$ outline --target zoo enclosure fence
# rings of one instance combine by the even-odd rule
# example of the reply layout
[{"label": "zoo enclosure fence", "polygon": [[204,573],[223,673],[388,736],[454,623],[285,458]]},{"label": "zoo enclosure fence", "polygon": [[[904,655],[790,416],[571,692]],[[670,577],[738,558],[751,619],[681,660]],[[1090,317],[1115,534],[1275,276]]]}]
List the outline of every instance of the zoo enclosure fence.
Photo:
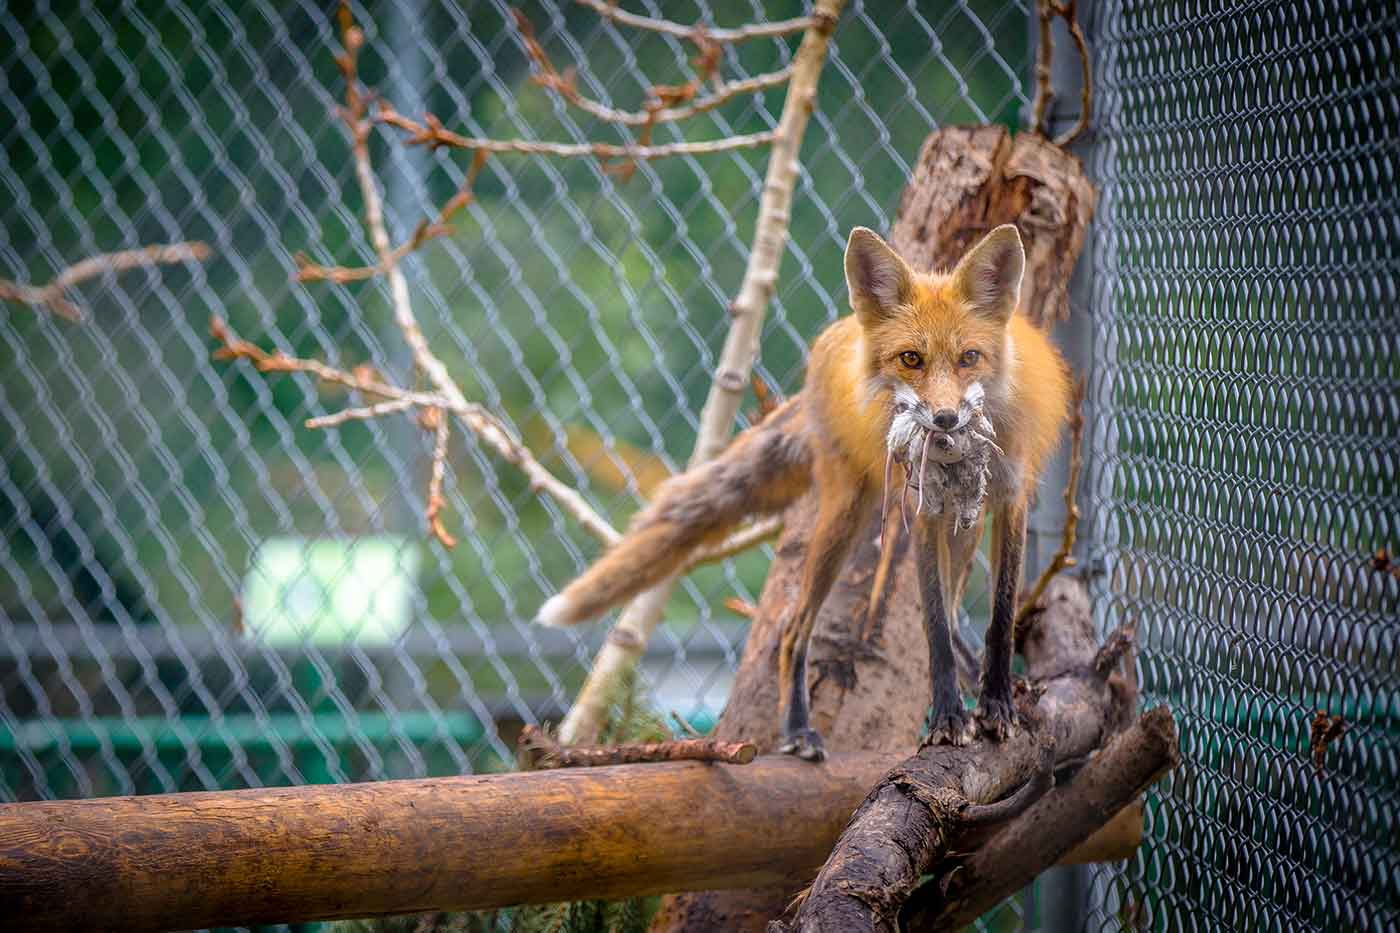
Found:
[{"label": "zoo enclosure fence", "polygon": [[[594,553],[570,521],[470,439],[453,445],[450,513],[462,544],[446,553],[420,533],[429,443],[415,427],[388,423],[309,433],[300,421],[339,406],[305,381],[271,381],[209,362],[209,314],[286,351],[408,373],[379,286],[294,285],[292,253],[348,263],[371,261],[336,101],[335,26],[315,5],[140,4],[0,11],[4,160],[0,275],[39,282],[81,255],[151,242],[204,238],[218,254],[208,266],[130,273],[82,292],[88,321],[78,326],[6,307],[0,332],[0,800],[388,778],[492,769],[510,760],[512,726],[560,716],[605,628],[558,634],[529,627],[530,611]],[[1100,3],[1079,10],[1095,48],[1096,132],[1081,148],[1102,195],[1093,248],[1076,291],[1077,353],[1090,377],[1085,553],[1103,625],[1138,620],[1138,674],[1148,702],[1171,702],[1183,727],[1184,765],[1149,797],[1147,839],[1137,859],[1085,877],[1080,920],[1096,928],[1383,929],[1397,917],[1397,586],[1373,555],[1396,545],[1397,331],[1397,12],[1384,2]],[[490,160],[468,222],[407,262],[416,308],[463,383],[619,525],[663,473],[684,462],[752,228],[764,152],[645,164],[627,183],[590,163]],[[922,137],[947,123],[1015,122],[1027,99],[1029,9],[1023,2],[881,3],[853,3],[838,29],[808,142],[779,292],[764,334],[760,375],[779,392],[796,390],[807,339],[842,308],[839,252],[849,226],[887,221]],[[411,114],[428,109],[483,135],[583,140],[604,134],[538,86],[501,2],[357,6],[368,33],[364,77]],[[647,700],[702,722],[721,706],[745,628],[721,603],[757,592],[767,557],[758,553],[691,578],[647,656]],[[639,41],[581,8],[542,3],[524,7],[549,51],[595,95],[630,104],[652,83],[683,80],[689,48],[661,36]],[[462,180],[463,162],[375,138],[392,232],[403,236]],[[686,133],[717,136],[772,128],[781,93],[737,101]],[[738,78],[783,66],[791,45],[768,41],[726,52],[724,73]],[[696,18],[726,24],[801,12],[721,1],[694,7]],[[1319,707],[1349,728],[1313,766],[1308,727]]]}]

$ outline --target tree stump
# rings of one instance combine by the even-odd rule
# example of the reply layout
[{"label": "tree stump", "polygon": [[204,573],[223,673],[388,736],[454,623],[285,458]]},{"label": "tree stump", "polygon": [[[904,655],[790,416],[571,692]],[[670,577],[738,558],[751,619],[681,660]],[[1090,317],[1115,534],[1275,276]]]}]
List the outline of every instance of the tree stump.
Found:
[{"label": "tree stump", "polygon": [[[1068,276],[1083,246],[1096,195],[1076,158],[1033,133],[1013,137],[1001,126],[945,128],[926,139],[890,233],[889,243],[917,268],[951,267],[966,249],[997,225],[1016,223],[1027,249],[1027,268],[1022,288],[1021,311],[1045,326],[1066,316]],[[929,703],[927,659],[921,600],[907,536],[899,533],[889,566],[881,569],[876,541],[878,516],[872,513],[817,620],[809,662],[812,672],[812,721],[832,751],[908,752],[917,744]],[[789,509],[728,704],[716,727],[717,738],[754,740],[762,753],[776,748],[778,727],[777,655],[782,611],[795,597],[808,534],[816,513],[815,502],[806,496]],[[665,898],[651,930],[763,930],[810,878],[793,878],[787,887],[687,894]]]}]

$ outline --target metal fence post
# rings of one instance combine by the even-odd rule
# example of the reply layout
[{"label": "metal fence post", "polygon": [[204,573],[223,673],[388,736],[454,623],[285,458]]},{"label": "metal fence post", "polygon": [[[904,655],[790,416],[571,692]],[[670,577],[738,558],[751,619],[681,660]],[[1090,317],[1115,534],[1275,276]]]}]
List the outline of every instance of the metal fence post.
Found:
[{"label": "metal fence post", "polygon": [[[1070,448],[1067,437],[1044,474],[1028,523],[1027,578],[1032,580],[1060,545],[1066,512],[1062,493],[1068,481]],[[1094,288],[1093,227],[1075,269],[1068,289],[1069,317],[1055,326],[1052,337],[1070,365],[1074,378],[1087,379],[1093,356],[1093,323],[1088,311]],[[1083,866],[1063,866],[1046,871],[1037,882],[1040,928],[1051,933],[1077,933],[1084,928],[1089,876]],[[1054,93],[1044,130],[1052,139],[1073,125],[1079,117],[1082,84],[1081,61],[1064,22],[1057,17],[1052,24],[1051,85]],[[1029,16],[1030,62],[1028,97],[1034,98],[1034,61],[1039,40],[1037,4],[1032,4]],[[1080,4],[1077,18],[1092,51],[1097,0]],[[1068,149],[1087,163],[1094,144],[1093,122]],[[1093,566],[1084,564],[1088,551],[1082,534],[1074,549],[1084,571],[1093,572]],[[1076,497],[1081,514],[1081,528],[1093,527],[1082,495]],[[1092,451],[1088,430],[1080,440],[1086,468]],[[1087,427],[1091,420],[1092,397],[1086,392],[1082,413]],[[1088,470],[1084,469],[1078,480],[1082,490]],[[1023,108],[1023,125],[1028,122],[1030,107]]]}]

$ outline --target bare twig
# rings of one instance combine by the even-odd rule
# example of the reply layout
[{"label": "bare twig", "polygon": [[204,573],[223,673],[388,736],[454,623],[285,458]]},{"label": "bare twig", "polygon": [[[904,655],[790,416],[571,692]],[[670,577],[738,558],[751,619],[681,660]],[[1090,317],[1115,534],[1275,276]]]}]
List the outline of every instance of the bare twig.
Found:
[{"label": "bare twig", "polygon": [[1040,133],[1054,95],[1051,85],[1051,65],[1053,54],[1052,24],[1053,20],[1052,0],[1037,0],[1038,34],[1034,74],[1035,92],[1032,104],[1032,114],[1029,128],[1031,132]]},{"label": "bare twig", "polygon": [[1395,561],[1389,549],[1383,547],[1378,549],[1370,559],[1370,567],[1378,573],[1388,574],[1400,580],[1400,562]]},{"label": "bare twig", "polygon": [[1086,40],[1077,20],[1077,0],[1068,0],[1064,4],[1052,1],[1054,10],[1066,23],[1070,35],[1076,46],[1081,65],[1081,104],[1079,116],[1074,126],[1053,140],[1056,145],[1067,146],[1079,137],[1089,125],[1092,112],[1092,69]]},{"label": "bare twig", "polygon": [[698,35],[709,41],[719,43],[735,43],[757,38],[774,38],[807,30],[815,24],[816,16],[801,17],[769,23],[757,23],[735,28],[715,28],[683,24],[632,13],[619,9],[613,0],[576,0],[576,2],[593,10],[600,15],[620,25],[694,41]]},{"label": "bare twig", "polygon": [[[741,80],[719,84],[710,95],[697,99],[696,95],[713,76],[719,62],[719,56],[706,50],[719,48],[713,42],[708,45],[697,60],[700,69],[695,78],[683,85],[673,86],[656,85],[649,89],[649,98],[642,111],[628,111],[614,108],[588,97],[580,92],[572,68],[560,73],[535,35],[532,24],[519,10],[511,10],[527,52],[536,69],[533,79],[539,85],[557,93],[569,103],[603,121],[621,125],[650,127],[660,123],[681,121],[714,109],[739,95],[758,92],[784,83],[791,77],[791,67]],[[666,106],[668,102],[694,101],[685,107]]]},{"label": "bare twig", "polygon": [[46,309],[71,321],[82,321],[82,311],[63,294],[68,288],[107,272],[114,273],[134,268],[188,262],[202,262],[212,254],[209,246],[203,242],[194,241],[150,246],[131,250],[100,254],[86,258],[60,271],[48,284],[41,286],[26,285],[0,278],[0,301],[8,301]]},{"label": "bare twig", "polygon": [[600,159],[651,160],[681,155],[704,155],[762,146],[774,142],[776,130],[699,142],[683,142],[658,145],[624,145],[601,143],[560,143],[516,139],[502,140],[463,136],[446,129],[438,118],[431,113],[425,114],[423,123],[411,120],[381,100],[375,120],[399,129],[408,134],[407,143],[411,145],[426,145],[434,149],[445,146],[473,151],[546,155],[564,158],[579,157],[592,157]]},{"label": "bare twig", "polygon": [[450,430],[450,421],[440,409],[431,408],[423,410],[422,414],[432,416],[427,420],[434,422],[435,440],[427,498],[426,517],[433,534],[443,546],[450,549],[456,546],[456,540],[446,529],[441,519],[441,512],[445,504],[443,490]]},{"label": "bare twig", "polygon": [[752,522],[740,528],[715,545],[697,551],[686,564],[686,570],[702,565],[719,561],[734,556],[777,536],[782,530],[782,516],[773,515]]},{"label": "bare twig", "polygon": [[1057,17],[1062,19],[1076,47],[1081,62],[1081,106],[1077,121],[1071,128],[1053,140],[1056,145],[1067,146],[1079,137],[1088,126],[1092,112],[1092,68],[1085,37],[1077,20],[1077,0],[1037,0],[1038,38],[1034,77],[1036,90],[1032,105],[1031,132],[1041,133],[1055,94],[1051,86],[1051,66],[1053,55],[1052,22]]},{"label": "bare twig", "polygon": [[[609,544],[618,539],[618,532],[575,491],[544,468],[528,449],[511,435],[502,422],[481,406],[468,401],[439,358],[432,351],[413,312],[407,282],[398,263],[402,255],[391,245],[383,216],[382,202],[372,167],[368,145],[370,126],[366,97],[358,86],[357,57],[364,40],[362,31],[355,25],[347,2],[342,2],[338,15],[345,51],[336,59],[346,83],[344,118],[351,136],[356,175],[364,201],[366,226],[379,259],[377,269],[388,281],[395,322],[409,347],[415,364],[433,386],[434,394],[409,393],[399,388],[384,394],[382,385],[370,389],[374,394],[401,399],[417,396],[419,405],[456,415],[470,431],[527,474],[533,491],[546,493],[591,532]],[[426,516],[435,536],[446,546],[452,546],[452,538],[444,530],[440,517],[444,501],[440,487],[445,467],[447,428],[439,422]],[[467,184],[442,208],[439,225],[470,200],[470,185],[480,170],[480,155],[467,175]],[[316,374],[357,388],[331,367],[321,367]]]},{"label": "bare twig", "polygon": [[[609,545],[619,540],[619,533],[573,489],[549,472],[497,417],[479,405],[468,401],[439,358],[433,353],[413,313],[407,283],[398,264],[405,252],[390,245],[368,147],[369,122],[366,98],[358,86],[357,55],[363,44],[363,32],[355,25],[347,4],[342,3],[338,14],[345,51],[335,59],[346,81],[344,119],[350,132],[356,174],[365,205],[366,226],[379,259],[371,274],[383,274],[388,281],[395,321],[411,351],[417,369],[425,374],[434,389],[429,392],[413,391],[389,384],[368,368],[347,372],[317,360],[300,359],[268,351],[235,336],[220,317],[211,320],[211,333],[222,345],[214,354],[216,359],[247,359],[263,372],[304,372],[382,400],[406,403],[401,405],[374,404],[312,421],[314,427],[362,419],[415,407],[436,412],[430,428],[437,434],[425,517],[435,537],[449,548],[455,542],[442,525],[441,514],[445,501],[442,491],[447,437],[445,411],[457,417],[476,436],[525,473],[534,492],[547,494],[588,531]],[[461,190],[441,209],[439,226],[470,201],[471,184],[480,170],[482,156],[477,157]],[[427,238],[423,233],[408,242],[411,247]]]},{"label": "bare twig", "polygon": [[441,406],[446,400],[438,394],[403,389],[383,381],[371,367],[363,366],[347,371],[329,365],[319,360],[293,357],[277,352],[268,351],[235,335],[224,320],[216,315],[210,320],[210,334],[222,345],[211,354],[214,360],[225,361],[242,359],[250,362],[262,373],[280,373],[303,372],[314,376],[323,381],[341,385],[369,396],[407,401],[414,405]]},{"label": "bare twig", "polygon": [[[450,222],[455,214],[474,200],[474,184],[486,162],[487,152],[477,152],[460,188],[441,208],[436,219],[431,222],[425,219],[419,222],[410,238],[391,251],[392,264],[398,262],[430,240],[438,237],[450,235],[456,231]],[[293,257],[298,267],[297,280],[302,282],[317,281],[331,281],[340,284],[368,279],[385,273],[387,268],[383,262],[361,267],[325,266],[314,263],[304,253],[298,253]]]},{"label": "bare twig", "polygon": [[528,725],[521,732],[517,747],[531,770],[573,767],[586,767],[676,761],[697,761],[748,765],[756,756],[756,745],[748,742],[732,742],[706,738],[690,738],[651,743],[626,744],[609,746],[563,746],[536,726]]},{"label": "bare twig", "polygon": [[[771,151],[749,258],[739,292],[731,306],[731,323],[705,406],[690,463],[694,466],[714,458],[726,445],[758,351],[758,342],[769,301],[775,289],[782,255],[785,251],[800,147],[815,104],[817,84],[826,59],[828,43],[846,0],[817,0],[793,62],[793,71]],[[567,743],[592,741],[600,729],[614,684],[634,669],[660,619],[674,583],[674,577],[641,594],[627,606],[594,661],[589,676],[561,726],[561,738]],[[587,2],[601,12],[613,8]]]},{"label": "bare twig", "polygon": [[672,710],[669,715],[676,723],[683,733],[692,738],[705,738],[704,734],[694,727],[688,720],[683,717],[676,711]]},{"label": "bare twig", "polygon": [[758,613],[758,607],[753,603],[740,597],[728,597],[724,602],[723,605],[738,615],[743,616],[751,620],[756,620]]},{"label": "bare twig", "polygon": [[414,408],[418,403],[411,399],[395,399],[361,407],[345,409],[334,414],[306,419],[304,427],[314,430],[339,426],[351,421],[362,420],[370,420],[387,415],[402,412]]},{"label": "bare twig", "polygon": [[750,376],[751,387],[755,396],[758,408],[757,417],[753,419],[754,423],[760,422],[780,406],[783,400],[779,394],[769,387],[766,380],[755,370]]},{"label": "bare twig", "polygon": [[[210,326],[211,334],[223,345],[212,354],[218,360],[246,359],[262,372],[302,372],[372,397],[407,402],[409,406],[427,409],[441,409],[454,415],[475,435],[525,474],[533,491],[547,495],[586,530],[605,544],[611,545],[621,539],[620,533],[585,501],[579,493],[549,472],[527,447],[513,437],[504,423],[483,407],[466,400],[459,392],[409,390],[386,383],[368,367],[358,367],[352,371],[342,370],[318,360],[292,357],[263,349],[234,335],[222,319],[214,316]],[[346,416],[346,420],[362,420],[369,415],[367,406]],[[324,426],[308,422],[308,427]]]},{"label": "bare twig", "polygon": [[1315,770],[1319,774],[1323,773],[1326,748],[1342,736],[1347,729],[1347,724],[1341,715],[1330,715],[1324,710],[1318,709],[1311,723],[1310,740],[1310,749]]},{"label": "bare twig", "polygon": [[1084,422],[1082,409],[1086,386],[1082,379],[1075,384],[1071,405],[1069,449],[1070,462],[1064,496],[1066,515],[1061,544],[1039,576],[1034,586],[1022,602],[1014,626],[1019,629],[1029,616],[1038,609],[1039,602],[1052,577],[1077,563],[1073,553],[1080,515],[1076,500],[1078,483],[1082,465],[1082,442]]}]

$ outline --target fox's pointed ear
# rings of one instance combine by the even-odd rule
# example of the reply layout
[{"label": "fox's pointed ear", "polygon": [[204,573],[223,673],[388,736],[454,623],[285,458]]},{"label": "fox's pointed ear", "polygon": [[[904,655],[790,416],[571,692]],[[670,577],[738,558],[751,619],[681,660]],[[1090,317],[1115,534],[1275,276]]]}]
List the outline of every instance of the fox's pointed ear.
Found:
[{"label": "fox's pointed ear", "polygon": [[955,268],[952,276],[953,286],[960,297],[970,305],[975,312],[1003,323],[1008,320],[1017,307],[1025,263],[1025,253],[1020,236],[1015,226],[1006,223],[994,229],[965,255]]},{"label": "fox's pointed ear", "polygon": [[855,227],[850,234],[844,258],[845,275],[852,309],[863,324],[892,315],[900,305],[908,303],[912,293],[912,273],[904,260],[875,233],[865,227]]}]

